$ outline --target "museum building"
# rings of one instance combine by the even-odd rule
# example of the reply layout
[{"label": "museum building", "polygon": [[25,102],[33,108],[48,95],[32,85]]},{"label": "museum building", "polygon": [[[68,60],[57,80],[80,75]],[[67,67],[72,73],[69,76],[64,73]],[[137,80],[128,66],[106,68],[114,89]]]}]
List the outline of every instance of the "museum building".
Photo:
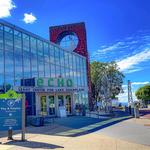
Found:
[{"label": "museum building", "polygon": [[26,111],[27,115],[37,115],[42,114],[47,115],[60,116],[60,108],[65,108],[66,115],[71,115],[75,114],[76,106],[82,104],[89,108],[92,102],[90,98],[91,92],[90,73],[88,53],[87,48],[86,34],[85,23],[66,24],[68,25],[54,26],[49,28],[50,40],[47,40],[39,36],[34,34],[14,25],[7,22],[3,20],[0,20],[0,88],[10,86],[16,91],[20,93],[25,93],[26,97]]}]

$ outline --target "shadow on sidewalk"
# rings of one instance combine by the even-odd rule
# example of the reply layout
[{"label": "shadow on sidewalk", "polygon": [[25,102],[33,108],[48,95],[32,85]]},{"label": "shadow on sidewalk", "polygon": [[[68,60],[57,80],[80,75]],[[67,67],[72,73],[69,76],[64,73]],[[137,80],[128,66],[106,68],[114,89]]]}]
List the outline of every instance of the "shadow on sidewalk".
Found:
[{"label": "shadow on sidewalk", "polygon": [[[132,116],[127,115],[123,116],[121,115],[117,115],[119,116],[109,119],[104,119],[92,118],[80,116],[76,116],[64,118],[58,118],[55,120],[55,124],[59,126],[54,129],[50,130],[49,128],[48,130],[48,125],[46,128],[44,127],[41,128],[40,131],[38,129],[38,132],[41,132],[43,134],[45,134],[53,136],[58,136],[75,137],[84,135],[89,134],[96,131],[113,125],[128,119],[132,118]],[[29,133],[33,133],[37,134],[33,130],[29,130],[28,129]]]},{"label": "shadow on sidewalk", "polygon": [[[46,124],[45,126],[39,127],[35,127],[31,126],[27,127],[27,134],[39,134],[55,136],[60,136],[75,137],[91,133],[104,128],[108,127],[125,120],[132,118],[132,116],[130,116],[121,112],[117,113],[116,117],[114,117],[110,119],[106,119],[102,118],[100,119],[96,118],[92,118],[83,116],[74,116],[63,118],[58,118],[53,122],[55,123]],[[15,132],[14,133],[15,135]]]},{"label": "shadow on sidewalk", "polygon": [[64,148],[64,147],[57,145],[40,142],[30,141],[24,141],[24,142],[17,140],[13,141],[10,141],[4,144],[5,145],[11,145],[23,147],[30,148],[34,148],[49,149]]}]

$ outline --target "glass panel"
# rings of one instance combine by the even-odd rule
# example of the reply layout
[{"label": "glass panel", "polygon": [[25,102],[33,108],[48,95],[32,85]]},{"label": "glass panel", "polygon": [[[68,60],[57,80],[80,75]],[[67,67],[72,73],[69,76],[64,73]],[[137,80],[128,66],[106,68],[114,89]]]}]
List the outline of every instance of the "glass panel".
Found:
[{"label": "glass panel", "polygon": [[64,36],[60,42],[60,46],[65,49],[73,51],[77,46],[78,42],[78,36],[77,38],[76,34],[72,33],[73,34],[67,35],[65,37]]},{"label": "glass panel", "polygon": [[56,66],[56,78],[59,77],[61,77],[60,66]]},{"label": "glass panel", "polygon": [[12,51],[13,49],[13,30],[11,28],[5,27],[4,26],[5,36],[5,50]]},{"label": "glass panel", "polygon": [[72,63],[73,59],[72,54],[70,52],[68,56],[69,56],[69,67],[72,68],[73,68],[73,61]]},{"label": "glass panel", "polygon": [[73,69],[76,69],[76,57],[77,56],[73,55]]},{"label": "glass panel", "polygon": [[47,46],[50,46],[46,43],[44,43],[44,54],[45,68],[45,77],[50,77],[50,66],[49,53],[49,47]]},{"label": "glass panel", "polygon": [[48,43],[44,43],[44,61],[47,63],[49,63],[49,52]]},{"label": "glass panel", "polygon": [[37,42],[38,50],[38,63],[39,71],[39,75],[40,77],[44,77],[44,59],[43,55],[44,57],[43,49],[43,45],[42,41],[38,40]]},{"label": "glass panel", "polygon": [[4,61],[3,52],[0,48],[0,86],[3,86],[4,82]]},{"label": "glass panel", "polygon": [[58,95],[58,104],[59,108],[60,106],[64,106],[64,99],[63,95]]},{"label": "glass panel", "polygon": [[86,73],[86,59],[83,59],[83,68],[85,69],[83,69]]},{"label": "glass panel", "polygon": [[30,65],[30,55],[29,40],[29,36],[25,34],[23,34],[23,59],[24,73],[24,78],[30,78],[31,76],[31,71],[30,68],[31,70]]},{"label": "glass panel", "polygon": [[55,65],[51,64],[50,68],[51,66],[51,77],[55,77]]},{"label": "glass panel", "polygon": [[55,115],[55,105],[54,96],[48,96],[49,104],[49,115]]},{"label": "glass panel", "polygon": [[55,48],[55,63],[58,65],[60,65],[60,51],[56,46]]},{"label": "glass panel", "polygon": [[54,58],[54,46],[50,45],[50,63],[54,64],[55,63]]},{"label": "glass panel", "polygon": [[60,50],[60,65],[63,66],[64,66],[64,58],[65,60],[64,55],[64,51],[62,50]]},{"label": "glass panel", "polygon": [[50,77],[50,64],[49,63],[45,63],[45,77]]},{"label": "glass panel", "polygon": [[0,23],[0,49],[3,49],[3,27]]},{"label": "glass panel", "polygon": [[63,67],[61,67],[61,77],[65,78],[65,68]]},{"label": "glass panel", "polygon": [[4,83],[4,61],[3,48],[3,27],[4,26],[0,25],[0,85],[1,87]]},{"label": "glass panel", "polygon": [[74,70],[70,69],[70,78],[72,78],[73,80],[74,75],[73,71]]},{"label": "glass panel", "polygon": [[66,109],[67,115],[71,114],[72,109],[71,108],[71,95],[66,95]]},{"label": "glass panel", "polygon": [[5,63],[6,61],[5,66],[5,83],[7,84],[14,85],[14,69],[13,64],[14,66],[13,61],[13,53],[9,52],[5,52]]},{"label": "glass panel", "polygon": [[68,53],[66,52],[64,53],[65,57],[65,67],[69,67],[69,62]]},{"label": "glass panel", "polygon": [[70,72],[69,68],[65,68],[66,77],[70,77]]},{"label": "glass panel", "polygon": [[38,77],[38,68],[37,55],[37,50],[36,39],[34,38],[30,38],[31,48],[31,59],[32,57],[31,62],[32,66],[31,67],[32,73],[32,77]]},{"label": "glass panel", "polygon": [[5,32],[4,34],[5,40],[5,84],[15,85],[14,84],[14,62],[13,47],[13,30],[10,28],[6,27],[4,28]]},{"label": "glass panel", "polygon": [[41,105],[41,115],[46,115],[47,113],[47,107],[46,100],[46,96],[42,96],[40,97]]},{"label": "glass panel", "polygon": [[21,84],[21,79],[23,79],[23,75],[22,60],[22,43],[21,32],[15,31],[14,32],[14,52],[15,66],[15,85],[16,85],[20,86]]}]

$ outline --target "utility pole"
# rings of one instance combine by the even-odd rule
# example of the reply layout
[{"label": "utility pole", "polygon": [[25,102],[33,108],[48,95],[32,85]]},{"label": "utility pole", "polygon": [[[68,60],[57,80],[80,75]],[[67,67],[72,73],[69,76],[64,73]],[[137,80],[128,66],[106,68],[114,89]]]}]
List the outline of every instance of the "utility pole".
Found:
[{"label": "utility pole", "polygon": [[131,106],[133,103],[132,93],[132,89],[130,80],[128,80],[128,106]]}]

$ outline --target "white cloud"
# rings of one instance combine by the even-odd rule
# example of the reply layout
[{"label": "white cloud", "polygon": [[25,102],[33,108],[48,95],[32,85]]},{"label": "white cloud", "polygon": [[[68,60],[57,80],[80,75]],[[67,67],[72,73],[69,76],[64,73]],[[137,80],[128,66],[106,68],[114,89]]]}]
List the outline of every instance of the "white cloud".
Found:
[{"label": "white cloud", "polygon": [[125,71],[123,71],[127,74],[139,71],[143,70],[144,69],[140,68],[135,69],[134,68],[130,69]]},{"label": "white cloud", "polygon": [[[120,69],[120,71],[128,71],[134,68],[134,66],[142,62],[144,62],[150,60],[150,48],[146,48],[145,50],[132,56],[130,56],[122,60],[117,62],[118,65]],[[132,71],[135,72],[135,71],[136,70]]]},{"label": "white cloud", "polygon": [[28,14],[29,13],[24,13],[24,19],[23,20],[26,24],[30,24],[34,23],[37,19],[32,13]]},{"label": "white cloud", "polygon": [[99,52],[104,53],[115,49],[119,47],[122,43],[123,42],[119,42],[111,46],[104,48],[100,50],[99,51]]},{"label": "white cloud", "polygon": [[11,0],[0,0],[0,18],[3,18],[11,16],[11,15],[10,11],[15,8],[16,8],[16,7],[13,1]]},{"label": "white cloud", "polygon": [[98,54],[99,55],[104,54],[110,51],[112,51],[123,46],[124,46],[124,42],[120,42],[120,41],[110,46],[106,46],[104,45],[100,47],[102,48],[98,50],[92,55],[97,55]]},{"label": "white cloud", "polygon": [[127,85],[122,85],[123,88],[127,87]]},{"label": "white cloud", "polygon": [[135,85],[142,85],[149,84],[150,82],[148,81],[144,81],[146,82],[133,82],[130,84]]}]

